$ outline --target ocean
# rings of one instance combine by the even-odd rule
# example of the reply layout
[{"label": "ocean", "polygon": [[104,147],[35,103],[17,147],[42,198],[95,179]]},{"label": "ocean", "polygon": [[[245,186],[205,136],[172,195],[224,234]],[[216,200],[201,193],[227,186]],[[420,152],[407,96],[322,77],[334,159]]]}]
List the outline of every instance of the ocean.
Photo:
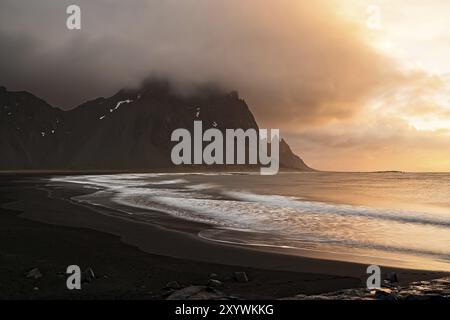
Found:
[{"label": "ocean", "polygon": [[94,189],[91,194],[74,197],[74,201],[120,209],[120,214],[126,214],[130,218],[150,222],[159,218],[151,213],[158,212],[178,219],[200,223],[203,227],[197,236],[205,240],[253,247],[318,258],[419,269],[450,271],[450,173],[399,173],[395,172],[377,173],[286,172],[273,176],[262,176],[257,173],[162,173],[95,175],[53,177],[49,183],[55,186],[64,183],[73,183]]}]

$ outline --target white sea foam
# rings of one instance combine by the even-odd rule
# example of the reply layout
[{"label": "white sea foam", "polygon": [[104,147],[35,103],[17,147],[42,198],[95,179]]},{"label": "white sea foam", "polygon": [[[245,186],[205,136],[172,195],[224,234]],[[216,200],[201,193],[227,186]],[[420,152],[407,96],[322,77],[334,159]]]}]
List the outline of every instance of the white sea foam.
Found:
[{"label": "white sea foam", "polygon": [[218,188],[218,184],[204,183],[202,184],[187,185],[186,188],[193,190],[208,190]]},{"label": "white sea foam", "polygon": [[[370,207],[328,203],[275,194],[269,195],[227,189],[219,184],[209,182],[209,177],[202,178],[202,174],[158,174],[147,174],[93,175],[52,178],[53,182],[68,182],[98,187],[103,190],[91,195],[83,196],[82,200],[95,202],[96,197],[104,196],[104,192],[113,193],[112,200],[121,205],[147,210],[156,210],[178,218],[205,223],[223,232],[201,232],[202,237],[217,241],[288,248],[311,248],[331,251],[345,249],[365,248],[382,252],[396,252],[410,254],[435,256],[444,260],[450,260],[450,247],[443,248],[442,240],[447,238],[450,222],[448,216],[403,211],[375,209]],[[426,246],[419,241],[410,241],[412,233],[419,239],[428,239]],[[244,232],[255,236],[239,238]]]},{"label": "white sea foam", "polygon": [[329,214],[355,216],[390,220],[411,223],[427,224],[445,227],[450,227],[450,219],[444,216],[432,215],[408,211],[402,211],[398,210],[394,211],[373,209],[368,207],[338,204],[333,204],[315,201],[307,201],[294,197],[290,197],[275,195],[262,195],[245,192],[229,191],[223,191],[223,194],[234,198],[246,201],[258,203],[263,203],[272,206],[297,209],[302,212],[306,211],[323,214]]},{"label": "white sea foam", "polygon": [[174,179],[172,180],[165,180],[149,182],[149,184],[154,185],[162,185],[179,184],[183,184],[188,183],[188,181],[184,179]]}]

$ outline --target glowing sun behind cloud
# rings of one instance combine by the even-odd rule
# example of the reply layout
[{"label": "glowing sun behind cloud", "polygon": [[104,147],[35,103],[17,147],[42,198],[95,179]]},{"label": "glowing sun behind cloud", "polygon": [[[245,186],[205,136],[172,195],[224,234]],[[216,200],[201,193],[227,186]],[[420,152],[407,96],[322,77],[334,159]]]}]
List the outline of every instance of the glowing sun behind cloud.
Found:
[{"label": "glowing sun behind cloud", "polygon": [[351,119],[338,121],[318,127],[305,128],[295,136],[307,154],[307,159],[319,168],[331,170],[399,170],[422,171],[450,171],[450,58],[450,24],[448,20],[450,1],[434,0],[430,1],[406,0],[389,1],[385,0],[344,0],[333,2],[338,8],[339,15],[363,29],[363,40],[377,52],[393,61],[399,77],[362,103],[359,112]]},{"label": "glowing sun behind cloud", "polygon": [[135,85],[150,75],[163,76],[186,92],[197,85],[212,82],[230,90],[236,89],[248,103],[261,127],[279,128],[291,146],[310,165],[318,169],[355,171],[366,170],[450,171],[450,30],[448,20],[450,0],[266,0],[168,0],[164,1],[150,0],[127,2],[118,0],[76,1],[83,9],[84,28],[79,32],[66,32],[64,14],[68,1],[1,0],[0,5],[0,42],[5,49],[0,51],[0,83],[12,90],[28,90],[42,97],[53,105],[68,109],[94,97],[111,95],[125,85]]}]

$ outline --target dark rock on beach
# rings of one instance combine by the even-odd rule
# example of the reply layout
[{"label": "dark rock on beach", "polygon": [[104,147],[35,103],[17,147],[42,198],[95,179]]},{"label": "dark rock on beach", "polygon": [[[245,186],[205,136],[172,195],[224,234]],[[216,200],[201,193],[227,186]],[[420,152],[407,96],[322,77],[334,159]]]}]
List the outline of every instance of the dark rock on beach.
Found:
[{"label": "dark rock on beach", "polygon": [[223,285],[221,281],[213,279],[210,279],[208,282],[208,286],[213,287],[221,287]]},{"label": "dark rock on beach", "polygon": [[284,299],[291,300],[387,300],[391,301],[396,300],[419,300],[423,301],[432,300],[443,300],[450,301],[450,277],[446,277],[429,281],[422,281],[414,282],[407,286],[388,287],[384,287],[376,290],[358,289],[353,289],[341,290],[336,292],[326,293],[319,296],[313,295],[298,295]]},{"label": "dark rock on beach", "polygon": [[244,272],[236,272],[235,271],[234,276],[237,282],[245,283],[249,281],[246,273]]},{"label": "dark rock on beach", "polygon": [[81,282],[84,283],[90,283],[94,281],[96,277],[94,271],[93,272],[92,268],[88,268],[82,273],[81,278]]},{"label": "dark rock on beach", "polygon": [[397,274],[395,272],[391,272],[387,274],[386,280],[392,283],[397,283],[399,282]]},{"label": "dark rock on beach", "polygon": [[177,281],[170,281],[172,282],[168,282],[165,287],[167,289],[179,289],[181,287]]},{"label": "dark rock on beach", "polygon": [[166,298],[169,300],[233,300],[237,298],[227,295],[222,292],[210,287],[204,286],[190,286],[176,291]]},{"label": "dark rock on beach", "polygon": [[26,273],[26,277],[29,278],[37,280],[38,279],[42,278],[43,275],[42,274],[38,268],[34,268],[32,269]]}]

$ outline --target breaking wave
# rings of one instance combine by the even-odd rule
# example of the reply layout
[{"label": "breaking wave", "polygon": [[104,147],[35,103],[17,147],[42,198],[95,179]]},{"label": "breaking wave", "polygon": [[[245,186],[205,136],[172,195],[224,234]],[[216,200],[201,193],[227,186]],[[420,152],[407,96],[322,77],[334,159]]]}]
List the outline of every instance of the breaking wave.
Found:
[{"label": "breaking wave", "polygon": [[[378,209],[369,207],[313,201],[304,198],[272,194],[261,194],[224,187],[209,174],[191,181],[192,174],[125,174],[119,175],[58,177],[51,179],[53,183],[75,183],[98,188],[98,191],[90,195],[78,197],[74,200],[96,203],[106,193],[112,202],[128,207],[161,212],[181,219],[208,224],[210,226],[199,233],[200,237],[213,241],[246,245],[264,246],[333,252],[340,252],[376,254],[394,252],[418,256],[428,256],[442,261],[450,261],[450,246],[442,246],[442,242],[450,239],[450,216],[399,210]],[[421,239],[429,239],[425,245]]]}]

